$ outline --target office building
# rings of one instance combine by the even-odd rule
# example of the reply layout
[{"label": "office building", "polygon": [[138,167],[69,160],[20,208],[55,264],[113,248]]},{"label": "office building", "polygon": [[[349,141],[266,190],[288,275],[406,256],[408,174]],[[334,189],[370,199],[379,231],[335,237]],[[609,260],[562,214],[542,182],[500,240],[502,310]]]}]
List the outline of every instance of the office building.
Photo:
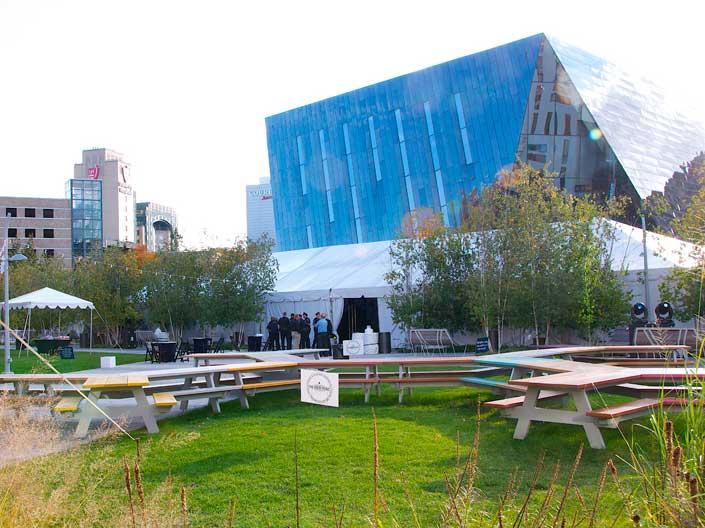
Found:
[{"label": "office building", "polygon": [[286,250],[393,239],[416,217],[436,213],[448,227],[460,225],[464,200],[494,182],[501,170],[512,167],[517,158],[555,174],[555,184],[573,194],[626,195],[636,204],[653,192],[663,192],[664,186],[683,162],[690,159],[705,147],[705,131],[693,119],[670,108],[665,98],[652,83],[626,73],[616,66],[586,52],[540,34],[268,117],[266,123],[277,245]]},{"label": "office building", "polygon": [[71,263],[71,216],[70,201],[66,199],[19,197],[0,197],[0,214],[6,219],[0,219],[0,222],[9,222],[8,236],[10,241],[10,247],[17,249],[33,247],[37,254],[62,259],[68,267]]},{"label": "office building", "polygon": [[263,235],[267,235],[271,239],[276,242],[274,219],[274,212],[272,202],[272,191],[269,178],[261,178],[259,184],[246,186],[247,238],[251,240],[259,240]]},{"label": "office building", "polygon": [[173,248],[174,235],[178,233],[178,221],[176,213],[173,208],[152,202],[140,202],[136,204],[136,242],[137,244],[146,246],[149,251],[158,251]]},{"label": "office building", "polygon": [[[95,246],[98,239],[102,240],[102,245],[131,245],[135,243],[136,230],[135,225],[135,194],[131,184],[130,164],[125,161],[123,155],[108,149],[100,148],[82,151],[82,163],[74,164],[74,178],[67,183],[67,194],[70,186],[72,193],[66,195],[72,198],[74,256],[86,256],[84,250]],[[99,233],[96,223],[100,219],[102,223]],[[98,206],[97,199],[100,203],[100,215],[97,214]]]}]

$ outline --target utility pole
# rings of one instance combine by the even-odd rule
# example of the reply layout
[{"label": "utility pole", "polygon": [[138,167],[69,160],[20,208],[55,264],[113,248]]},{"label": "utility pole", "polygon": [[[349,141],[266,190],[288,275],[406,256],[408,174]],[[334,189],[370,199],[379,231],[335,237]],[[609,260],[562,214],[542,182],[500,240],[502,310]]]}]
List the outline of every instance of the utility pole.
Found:
[{"label": "utility pole", "polygon": [[646,307],[646,320],[648,321],[650,310],[649,282],[648,263],[647,235],[645,215],[643,213],[641,219],[642,223],[643,245],[643,251],[644,269],[643,273],[644,283],[644,303]]},{"label": "utility pole", "polygon": [[4,242],[2,254],[2,261],[0,268],[3,272],[4,282],[4,301],[3,305],[4,313],[4,373],[7,374],[11,373],[10,360],[10,345],[9,341],[10,337],[9,328],[9,214],[5,220],[3,235]]}]

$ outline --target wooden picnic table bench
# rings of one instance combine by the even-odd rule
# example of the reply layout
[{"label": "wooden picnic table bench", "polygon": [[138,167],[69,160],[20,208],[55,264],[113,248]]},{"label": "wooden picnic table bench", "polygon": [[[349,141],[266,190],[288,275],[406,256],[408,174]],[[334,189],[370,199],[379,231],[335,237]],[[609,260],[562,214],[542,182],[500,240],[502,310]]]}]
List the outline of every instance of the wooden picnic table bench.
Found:
[{"label": "wooden picnic table bench", "polygon": [[196,367],[201,362],[207,366],[212,361],[219,361],[237,359],[244,359],[253,360],[258,362],[273,361],[296,361],[299,357],[303,358],[310,356],[317,360],[320,358],[320,354],[328,349],[296,349],[294,350],[266,351],[260,352],[240,352],[206,353],[196,353],[187,355],[187,359],[193,359]]},{"label": "wooden picnic table bench", "polygon": [[[593,410],[588,398],[588,392],[604,389],[606,393],[612,389],[622,387],[629,383],[646,381],[660,383],[665,387],[671,384],[695,377],[705,380],[705,369],[674,368],[670,369],[644,369],[604,366],[600,368],[560,373],[544,376],[512,380],[511,384],[526,387],[526,394],[523,398],[521,406],[506,410],[506,414],[518,420],[513,438],[525,439],[532,421],[539,421],[580,425],[584,428],[590,444],[593,448],[605,448],[605,443],[597,426],[615,427],[622,420],[642,414],[660,401],[660,398],[641,398],[631,405],[623,404],[617,410],[608,407],[601,410]],[[547,409],[536,405],[541,392],[546,390],[564,393],[574,399],[576,410],[562,409]],[[678,399],[665,399],[666,403],[673,403]]]}]

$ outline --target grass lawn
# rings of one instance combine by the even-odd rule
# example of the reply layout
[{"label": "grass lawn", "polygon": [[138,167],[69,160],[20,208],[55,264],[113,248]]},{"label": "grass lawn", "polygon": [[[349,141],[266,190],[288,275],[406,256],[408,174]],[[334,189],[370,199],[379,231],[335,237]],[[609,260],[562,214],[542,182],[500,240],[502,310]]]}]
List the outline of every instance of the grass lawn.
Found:
[{"label": "grass lawn", "polygon": [[[86,351],[75,351],[75,359],[61,359],[58,354],[49,356],[43,356],[60,372],[70,372],[98,368],[100,367],[100,358],[104,356],[115,356],[117,365],[139,362],[144,360],[144,356],[136,354],[106,353],[93,353]],[[11,351],[11,367],[13,372],[18,374],[23,373],[48,373],[52,371],[34,356],[31,352],[22,351],[20,356],[18,351]]]},{"label": "grass lawn", "polygon": [[[417,389],[401,406],[396,403],[396,392],[388,388],[370,404],[363,403],[362,391],[343,389],[339,409],[300,404],[297,390],[261,394],[251,399],[251,410],[241,410],[237,402],[223,403],[220,416],[203,409],[160,423],[161,433],[153,436],[141,433],[142,475],[148,496],[170,476],[176,487],[187,487],[191,526],[224,526],[230,499],[236,500],[235,527],[295,526],[294,436],[298,435],[302,526],[333,526],[332,507],[345,508],[345,527],[369,526],[367,520],[372,512],[373,482],[373,456],[372,409],[378,417],[381,472],[380,487],[389,512],[383,513],[384,526],[392,526],[392,516],[400,526],[414,526],[410,499],[422,526],[437,526],[446,496],[445,477],[454,474],[458,434],[464,451],[470,445],[475,428],[477,401],[491,398],[489,393],[466,388],[442,389]],[[519,501],[540,455],[546,450],[546,463],[535,494],[539,502],[550,482],[554,464],[559,460],[563,469],[559,482],[564,482],[580,444],[586,441],[582,428],[549,424],[535,424],[525,441],[512,440],[513,421],[504,419],[493,410],[482,409],[478,506],[494,512],[514,468],[520,471]],[[94,498],[107,508],[126,508],[121,459],[134,456],[134,445],[128,438],[101,441],[80,449],[84,452],[81,474],[92,475],[91,464],[100,463],[103,473]],[[627,452],[625,442],[616,430],[603,430],[608,449],[600,451],[587,448],[576,476],[576,483],[591,508],[601,469],[609,458]],[[608,480],[604,493],[600,526],[610,526],[621,508],[615,488]],[[572,492],[569,499],[572,510],[581,509]],[[630,524],[627,516],[622,513],[616,527]]]}]

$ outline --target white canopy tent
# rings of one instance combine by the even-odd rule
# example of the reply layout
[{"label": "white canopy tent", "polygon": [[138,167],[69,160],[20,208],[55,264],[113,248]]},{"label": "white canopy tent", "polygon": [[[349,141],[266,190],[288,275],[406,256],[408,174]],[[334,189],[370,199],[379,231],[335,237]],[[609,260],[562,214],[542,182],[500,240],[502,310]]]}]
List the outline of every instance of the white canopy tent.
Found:
[{"label": "white canopy tent", "polygon": [[[380,331],[392,332],[393,346],[397,346],[404,338],[403,332],[392,323],[391,313],[384,298],[392,292],[384,277],[391,269],[390,249],[391,241],[365,243],[324,247],[275,253],[279,268],[275,290],[268,298],[265,311],[266,321],[272,316],[280,316],[282,312],[292,313],[324,311],[329,313],[335,329],[341,321],[344,298],[358,298],[362,296],[378,299]],[[625,286],[632,291],[635,301],[645,302],[643,278],[644,267],[643,230],[629,225],[610,221],[614,231],[614,240],[610,241],[609,249],[614,270],[624,272],[623,279]],[[668,236],[647,232],[646,236],[649,289],[652,309],[659,300],[658,287],[669,270],[675,267],[691,267],[699,264],[694,255],[699,247]]]},{"label": "white canopy tent", "polygon": [[92,302],[59,291],[46,287],[9,300],[9,305],[10,309],[24,309],[28,310],[25,328],[31,327],[31,314],[33,309],[90,309],[90,348],[92,348],[92,334],[93,312],[95,308]]}]

